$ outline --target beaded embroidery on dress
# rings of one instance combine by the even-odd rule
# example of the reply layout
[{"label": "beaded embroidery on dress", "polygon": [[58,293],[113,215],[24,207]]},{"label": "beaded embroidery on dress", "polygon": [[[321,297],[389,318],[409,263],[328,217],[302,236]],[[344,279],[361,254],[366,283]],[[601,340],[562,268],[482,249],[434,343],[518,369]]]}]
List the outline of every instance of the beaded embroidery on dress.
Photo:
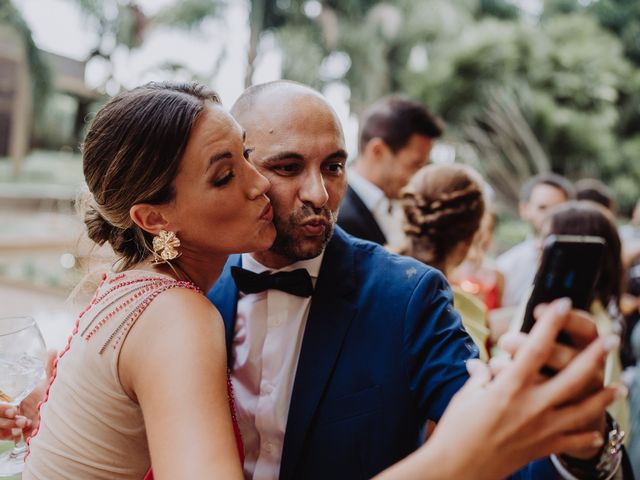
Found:
[{"label": "beaded embroidery on dress", "polygon": [[[129,398],[120,384],[117,365],[119,353],[127,334],[148,305],[164,291],[174,288],[186,288],[202,294],[201,289],[189,282],[179,281],[167,276],[139,270],[133,270],[122,273],[105,275],[92,300],[78,318],[66,347],[55,361],[53,374],[45,393],[45,398],[40,407],[41,421],[29,440],[31,451],[26,466],[29,478],[42,479],[58,478],[141,479],[149,469],[150,462],[143,416],[139,406]],[[233,411],[232,398],[229,402]]]}]

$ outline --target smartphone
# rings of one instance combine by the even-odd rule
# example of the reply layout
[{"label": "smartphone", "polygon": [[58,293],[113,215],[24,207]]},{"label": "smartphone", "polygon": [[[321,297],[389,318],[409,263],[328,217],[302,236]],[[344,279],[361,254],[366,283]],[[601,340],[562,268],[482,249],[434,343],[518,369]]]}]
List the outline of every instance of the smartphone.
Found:
[{"label": "smartphone", "polygon": [[[538,304],[550,302],[558,298],[567,297],[571,299],[574,308],[585,310],[589,310],[594,297],[594,288],[599,277],[602,260],[605,250],[605,240],[601,237],[595,236],[551,235],[544,242],[542,257],[539,268],[535,276],[533,289],[527,304],[521,330],[528,333],[533,326],[535,321],[533,314],[535,308]],[[561,333],[559,341],[568,343],[568,338]]]}]

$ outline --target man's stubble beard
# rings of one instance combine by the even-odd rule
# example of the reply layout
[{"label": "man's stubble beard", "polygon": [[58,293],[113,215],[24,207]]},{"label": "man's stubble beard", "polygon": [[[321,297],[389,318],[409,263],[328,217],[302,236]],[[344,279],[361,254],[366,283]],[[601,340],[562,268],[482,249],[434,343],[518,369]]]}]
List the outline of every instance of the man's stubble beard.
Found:
[{"label": "man's stubble beard", "polygon": [[[326,208],[314,211],[308,207],[303,207],[303,209],[290,215],[287,219],[282,219],[276,215],[273,221],[276,231],[276,238],[273,244],[269,250],[273,253],[290,260],[294,262],[314,258],[321,254],[332,237],[337,219],[338,211],[334,212]],[[312,243],[308,238],[301,235],[299,229],[302,222],[310,216],[321,216],[327,221],[328,225],[323,234],[317,241]]]}]

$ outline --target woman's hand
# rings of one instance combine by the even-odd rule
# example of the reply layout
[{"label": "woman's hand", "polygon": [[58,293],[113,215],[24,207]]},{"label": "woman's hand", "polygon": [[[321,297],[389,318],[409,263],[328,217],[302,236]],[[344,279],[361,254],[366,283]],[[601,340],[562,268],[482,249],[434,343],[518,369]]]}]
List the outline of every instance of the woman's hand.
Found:
[{"label": "woman's hand", "polygon": [[484,479],[503,478],[533,460],[555,453],[600,447],[603,443],[602,432],[591,428],[603,416],[605,407],[624,391],[613,388],[599,388],[584,395],[593,381],[594,374],[601,368],[607,353],[616,344],[607,337],[594,340],[571,360],[561,371],[551,378],[540,378],[539,371],[553,355],[556,336],[571,319],[570,302],[554,301],[547,309],[540,309],[538,321],[516,354],[512,362],[493,378],[490,367],[477,360],[469,361],[468,367],[471,377],[450,403],[431,438],[421,449],[381,474],[380,478],[408,479],[429,478]]},{"label": "woman's hand", "polygon": [[38,410],[37,406],[44,397],[44,393],[52,373],[54,360],[57,356],[57,351],[49,351],[46,372],[46,378],[24,399],[19,408],[13,407],[6,405],[0,405],[0,440],[10,440],[17,441],[22,433],[26,438],[30,435],[38,420]]},{"label": "woman's hand", "polygon": [[[596,324],[590,315],[585,311],[572,310],[569,314],[566,322],[562,328],[562,332],[569,340],[568,344],[555,341],[552,351],[544,366],[554,371],[560,371],[568,366],[577,355],[591,344],[598,336]],[[593,370],[590,382],[586,383],[581,391],[574,391],[573,400],[580,400],[602,388],[604,380],[604,361],[597,368]],[[520,332],[509,332],[500,339],[499,344],[502,350],[514,357],[526,341],[527,334]],[[589,448],[559,452],[580,459],[590,459],[599,453],[600,447],[587,447]],[[604,413],[586,428],[604,433],[607,425]],[[613,334],[606,341],[608,350],[616,350],[619,346],[619,338]],[[503,367],[505,363],[492,361],[490,365],[495,376]],[[538,319],[547,305],[539,305],[535,314]],[[538,374],[538,381],[543,382],[547,377],[542,374]],[[511,361],[504,357],[508,363]]]},{"label": "woman's hand", "polygon": [[23,431],[30,431],[33,422],[30,419],[18,414],[18,408],[7,405],[0,405],[0,440],[10,440],[17,441]]}]

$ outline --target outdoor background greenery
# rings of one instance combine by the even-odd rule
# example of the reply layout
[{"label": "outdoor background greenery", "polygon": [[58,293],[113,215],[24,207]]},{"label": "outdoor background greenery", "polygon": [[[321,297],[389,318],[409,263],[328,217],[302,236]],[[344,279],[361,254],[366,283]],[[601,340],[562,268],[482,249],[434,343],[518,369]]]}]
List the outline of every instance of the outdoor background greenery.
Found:
[{"label": "outdoor background greenery", "polygon": [[[364,0],[246,0],[250,8],[245,84],[250,86],[256,66],[261,60],[265,43],[278,45],[283,53],[283,76],[320,88],[337,83],[349,87],[351,112],[359,113],[369,104],[389,92],[401,92],[424,102],[448,123],[446,142],[455,147],[456,157],[479,168],[491,182],[501,210],[514,213],[521,184],[532,174],[550,169],[572,178],[595,177],[612,187],[622,213],[627,215],[640,194],[640,3],[636,0],[546,0],[540,15],[527,13],[508,0],[406,0],[386,1]],[[98,56],[109,61],[117,46],[133,50],[143,44],[146,32],[159,26],[194,31],[208,18],[223,19],[231,0],[187,0],[174,3],[152,17],[145,16],[134,0],[67,0],[78,5],[99,36],[86,60]],[[64,116],[65,103],[52,97],[47,108],[41,108],[34,131],[44,138],[52,125],[60,127],[55,115]],[[0,21],[11,21],[28,38],[28,28],[8,0],[0,0]],[[47,93],[46,69],[32,52],[29,57],[34,74]],[[199,81],[211,82],[220,64],[214,58],[210,78],[192,76]],[[158,68],[184,73],[185,66],[173,63]]]}]

